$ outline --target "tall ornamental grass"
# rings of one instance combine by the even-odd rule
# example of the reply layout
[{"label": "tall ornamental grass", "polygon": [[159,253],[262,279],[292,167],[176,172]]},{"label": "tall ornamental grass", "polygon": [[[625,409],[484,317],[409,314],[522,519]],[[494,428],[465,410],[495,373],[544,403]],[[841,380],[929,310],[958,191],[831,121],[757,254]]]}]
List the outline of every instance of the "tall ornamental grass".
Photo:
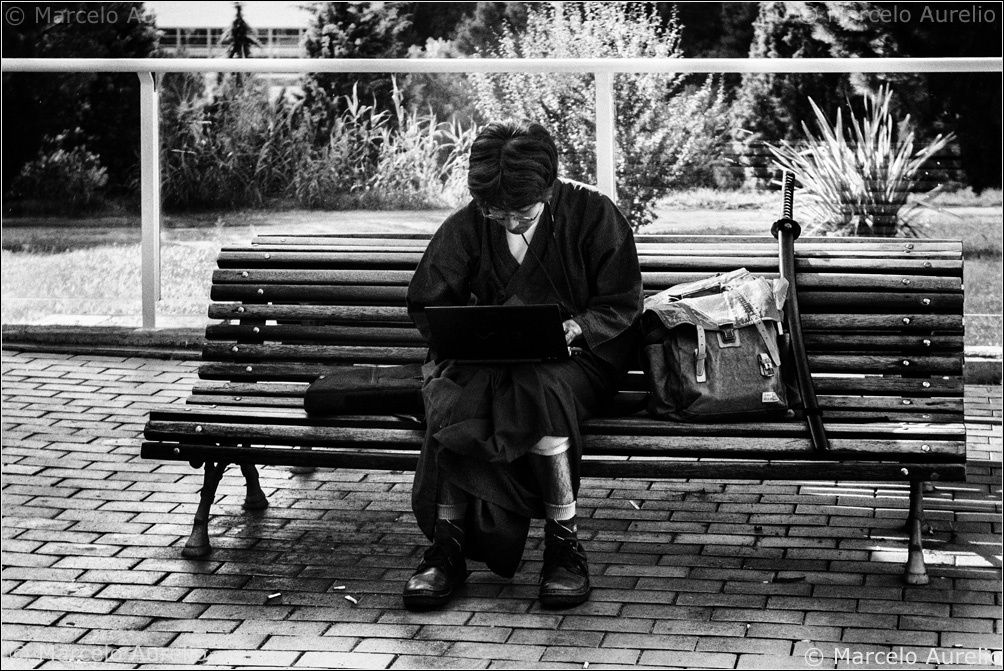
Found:
[{"label": "tall ornamental grass", "polygon": [[442,124],[431,110],[424,113],[407,108],[395,83],[392,111],[381,111],[361,100],[357,91],[341,99],[328,101],[336,114],[326,115],[283,93],[272,98],[251,78],[224,81],[214,99],[205,98],[198,84],[189,79],[174,83],[163,121],[164,175],[162,191],[166,205],[177,209],[260,206],[275,203],[307,208],[336,209],[359,208],[373,209],[454,207],[465,197],[467,153],[478,129],[453,122]]},{"label": "tall ornamental grass", "polygon": [[[615,75],[616,126],[618,202],[636,229],[655,220],[654,202],[672,188],[707,185],[714,165],[719,162],[726,123],[726,107],[721,91],[710,78],[701,82],[676,74],[644,73]],[[568,58],[572,59],[611,58],[681,58],[680,27],[674,20],[664,29],[655,10],[637,3],[567,2],[563,3],[528,3],[527,25],[521,33],[505,27],[498,46],[486,55],[501,58]],[[576,180],[595,183],[595,97],[592,73],[478,73],[469,75],[475,89],[478,112],[487,119],[521,117],[539,121],[551,130],[562,154],[562,174]]]},{"label": "tall ornamental grass", "polygon": [[[833,124],[813,101],[809,99],[816,121],[816,132],[802,122],[807,148],[800,150],[785,141],[778,146],[767,144],[777,168],[794,172],[804,189],[800,207],[809,232],[831,235],[871,237],[918,236],[922,222],[918,216],[923,210],[936,209],[929,200],[941,190],[940,186],[920,196],[909,197],[915,191],[925,163],[953,139],[954,135],[938,136],[924,147],[916,148],[914,132],[897,133],[897,123],[889,110],[893,92],[884,85],[874,96],[866,98],[863,115],[857,116],[849,110],[849,129],[844,126],[842,111],[838,110]],[[909,114],[900,125],[909,130]]]}]

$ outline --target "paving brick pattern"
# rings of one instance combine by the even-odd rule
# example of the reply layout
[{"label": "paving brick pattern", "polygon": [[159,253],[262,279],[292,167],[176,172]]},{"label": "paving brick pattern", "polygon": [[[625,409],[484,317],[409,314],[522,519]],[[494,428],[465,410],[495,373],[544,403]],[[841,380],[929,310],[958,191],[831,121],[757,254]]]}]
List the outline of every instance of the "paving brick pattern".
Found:
[{"label": "paving brick pattern", "polygon": [[459,597],[442,612],[410,613],[403,609],[399,592],[426,545],[410,512],[410,474],[345,470],[295,474],[284,468],[262,468],[262,483],[272,507],[256,514],[242,512],[243,483],[236,469],[224,479],[211,527],[216,550],[204,561],[181,559],[202,476],[186,464],[141,461],[137,453],[146,413],[160,404],[182,402],[195,378],[196,363],[127,358],[3,352],[3,487],[2,652],[4,668],[196,666],[218,668],[246,666],[344,668],[873,668],[879,666],[1001,668],[1001,387],[969,387],[966,391],[970,444],[969,482],[941,484],[925,498],[933,533],[925,539],[931,585],[921,588],[904,587],[906,485],[885,483],[584,480],[579,505],[596,588],[588,604],[561,612],[541,611],[535,599],[542,529],[534,527],[523,567],[511,582],[477,570]]}]

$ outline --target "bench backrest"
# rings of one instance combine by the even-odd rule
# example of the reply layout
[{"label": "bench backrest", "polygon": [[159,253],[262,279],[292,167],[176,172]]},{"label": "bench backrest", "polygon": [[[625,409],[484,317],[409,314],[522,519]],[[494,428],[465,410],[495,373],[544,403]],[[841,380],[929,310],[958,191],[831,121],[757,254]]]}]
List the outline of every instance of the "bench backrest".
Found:
[{"label": "bench backrest", "polygon": [[[409,319],[404,306],[408,283],[430,237],[419,235],[286,236],[258,236],[249,247],[223,248],[213,279],[209,317],[224,321],[207,327],[207,342],[195,403],[290,407],[299,406],[306,383],[333,367],[360,363],[383,364],[421,361],[427,352],[424,341]],[[961,241],[942,240],[840,238],[802,238],[796,241],[796,269],[806,346],[821,405],[828,417],[851,421],[889,420],[938,423],[961,422],[963,414],[963,298]],[[777,242],[771,237],[636,235],[645,290],[649,293],[741,267],[770,278],[778,275]],[[629,376],[625,392],[645,389],[640,373]]]}]

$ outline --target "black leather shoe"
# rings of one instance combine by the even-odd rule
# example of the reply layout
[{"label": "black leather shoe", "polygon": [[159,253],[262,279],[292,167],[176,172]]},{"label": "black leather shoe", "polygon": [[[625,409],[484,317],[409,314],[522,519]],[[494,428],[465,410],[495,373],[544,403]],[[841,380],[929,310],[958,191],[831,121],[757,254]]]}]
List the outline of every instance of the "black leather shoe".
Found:
[{"label": "black leather shoe", "polygon": [[[433,545],[426,551],[422,561],[415,572],[406,584],[403,593],[404,605],[411,610],[426,610],[440,607],[449,602],[455,591],[465,582],[468,574],[462,548],[463,531],[448,522],[437,521],[436,535]],[[440,529],[443,524],[453,527],[453,529]]]},{"label": "black leather shoe", "polygon": [[581,604],[588,600],[591,589],[586,555],[583,547],[578,541],[573,522],[570,528],[548,519],[545,526],[545,547],[542,570],[540,579],[539,598],[542,608],[566,608]]}]

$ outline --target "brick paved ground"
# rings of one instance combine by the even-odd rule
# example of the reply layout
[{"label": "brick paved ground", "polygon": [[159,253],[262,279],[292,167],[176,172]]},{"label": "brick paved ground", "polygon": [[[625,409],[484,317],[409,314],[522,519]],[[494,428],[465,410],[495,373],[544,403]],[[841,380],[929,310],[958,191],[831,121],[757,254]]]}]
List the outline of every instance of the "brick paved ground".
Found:
[{"label": "brick paved ground", "polygon": [[907,540],[901,528],[908,496],[904,485],[818,482],[585,480],[580,501],[596,590],[588,604],[563,612],[541,611],[534,600],[541,530],[535,529],[524,567],[512,582],[478,570],[460,598],[443,611],[416,615],[403,610],[399,592],[424,546],[409,511],[409,474],[332,470],[297,476],[282,468],[264,468],[262,483],[273,505],[264,513],[242,514],[240,474],[227,474],[211,526],[217,550],[204,562],[180,558],[202,478],[188,465],[141,461],[137,442],[149,408],[185,397],[195,376],[193,362],[3,352],[3,668],[49,668],[94,661],[113,667],[152,665],[343,667],[585,668],[627,666],[744,668],[886,666],[901,659],[913,666],[1001,667],[1001,387],[967,388],[971,461],[969,482],[940,485],[925,501],[934,532],[926,541],[930,586],[906,589],[900,581]]}]

